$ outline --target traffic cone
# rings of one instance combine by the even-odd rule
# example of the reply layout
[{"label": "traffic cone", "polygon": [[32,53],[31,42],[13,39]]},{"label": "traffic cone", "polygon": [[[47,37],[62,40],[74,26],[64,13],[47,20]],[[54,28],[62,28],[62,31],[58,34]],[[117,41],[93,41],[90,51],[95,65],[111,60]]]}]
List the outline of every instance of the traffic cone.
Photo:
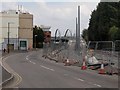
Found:
[{"label": "traffic cone", "polygon": [[86,70],[87,68],[85,61],[85,57],[83,60],[83,64],[81,68],[81,70]]},{"label": "traffic cone", "polygon": [[102,62],[101,67],[99,70],[99,74],[105,74],[104,64]]},{"label": "traffic cone", "polygon": [[66,59],[65,63],[65,67],[66,66],[70,65],[70,63],[69,59]]}]

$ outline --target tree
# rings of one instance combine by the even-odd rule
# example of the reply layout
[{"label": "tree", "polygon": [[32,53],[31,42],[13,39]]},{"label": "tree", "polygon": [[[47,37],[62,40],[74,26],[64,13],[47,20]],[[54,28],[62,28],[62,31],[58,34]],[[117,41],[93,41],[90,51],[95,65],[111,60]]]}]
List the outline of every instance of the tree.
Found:
[{"label": "tree", "polygon": [[119,27],[115,35],[115,40],[120,40],[120,29]]},{"label": "tree", "polygon": [[[97,7],[97,9],[92,12],[89,24],[88,31],[88,39],[91,41],[104,41],[111,40],[113,39],[110,34],[110,33],[112,30],[110,32],[110,28],[112,28],[114,26],[118,27],[119,31],[120,29],[120,2],[100,2]],[[118,37],[120,35],[117,35],[117,39]],[[116,39],[115,37],[114,39]]]},{"label": "tree", "polygon": [[119,29],[115,26],[114,26],[110,28],[109,33],[110,40],[115,41],[118,37],[118,35],[117,34]]},{"label": "tree", "polygon": [[82,37],[87,43],[88,41],[88,30],[86,29],[85,28],[82,32]]},{"label": "tree", "polygon": [[[42,48],[43,46],[44,38],[44,34],[43,30],[39,27],[35,26],[33,29],[33,46],[35,49],[35,45],[36,43],[36,48]],[[35,36],[36,34],[36,38]]]}]

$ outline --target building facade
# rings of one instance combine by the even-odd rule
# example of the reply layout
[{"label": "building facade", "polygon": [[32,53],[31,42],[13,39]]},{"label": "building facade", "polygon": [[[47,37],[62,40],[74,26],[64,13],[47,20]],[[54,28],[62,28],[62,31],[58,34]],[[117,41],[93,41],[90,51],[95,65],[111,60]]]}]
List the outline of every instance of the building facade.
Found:
[{"label": "building facade", "polygon": [[19,14],[19,34],[18,32],[19,36],[19,41],[20,49],[31,49],[33,46],[33,15],[32,15],[28,13],[23,13]]},{"label": "building facade", "polygon": [[51,33],[50,28],[52,27],[48,26],[40,25],[42,26],[40,26],[44,33],[44,42],[47,43],[49,42],[50,44],[51,38]]},{"label": "building facade", "polygon": [[9,49],[12,50],[19,50],[17,49],[23,50],[27,50],[29,47],[32,48],[33,41],[31,40],[33,40],[32,36],[33,32],[32,28],[33,26],[33,16],[32,14],[19,12],[15,10],[10,10],[8,11],[0,12],[0,22],[1,20],[0,25],[0,48],[1,46],[0,50],[4,49],[8,49],[8,45],[9,47]]}]

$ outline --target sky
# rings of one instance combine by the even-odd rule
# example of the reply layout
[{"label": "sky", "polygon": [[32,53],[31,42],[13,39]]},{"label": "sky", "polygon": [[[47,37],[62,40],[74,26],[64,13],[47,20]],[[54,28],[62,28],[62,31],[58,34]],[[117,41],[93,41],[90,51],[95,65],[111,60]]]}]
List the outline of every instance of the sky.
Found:
[{"label": "sky", "polygon": [[52,32],[52,36],[54,36],[55,30],[58,29],[60,30],[62,37],[67,29],[71,30],[72,34],[74,35],[76,30],[75,29],[76,25],[76,21],[77,13],[78,6],[80,6],[80,26],[81,34],[83,29],[87,29],[89,25],[89,22],[90,16],[93,10],[95,10],[97,6],[100,1],[101,0],[89,0],[89,3],[88,0],[56,0],[24,0],[24,2],[21,0],[9,0],[9,2],[5,0],[2,3],[1,8],[0,6],[0,11],[12,9],[10,10],[17,10],[18,5],[22,5],[22,11],[31,13],[32,15],[33,13],[33,24],[36,25],[41,26],[39,25],[51,26],[51,27],[50,31]]}]

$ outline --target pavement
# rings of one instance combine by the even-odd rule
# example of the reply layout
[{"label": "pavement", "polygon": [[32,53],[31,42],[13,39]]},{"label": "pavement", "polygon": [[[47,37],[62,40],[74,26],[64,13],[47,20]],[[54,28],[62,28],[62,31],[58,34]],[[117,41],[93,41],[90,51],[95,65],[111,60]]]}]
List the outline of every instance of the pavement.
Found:
[{"label": "pavement", "polygon": [[36,51],[26,52],[13,55],[6,59],[5,62],[9,65],[8,69],[9,68],[13,69],[11,71],[15,70],[14,71],[13,73],[17,74],[17,75],[22,78],[14,82],[11,82],[8,86],[22,88],[118,88],[118,76],[116,75],[108,76],[110,75],[99,75],[97,71],[89,70],[90,69],[85,70],[81,70],[80,67],[70,66],[64,66],[64,63],[57,63],[48,59],[43,58],[42,55],[42,50],[38,50]]}]

